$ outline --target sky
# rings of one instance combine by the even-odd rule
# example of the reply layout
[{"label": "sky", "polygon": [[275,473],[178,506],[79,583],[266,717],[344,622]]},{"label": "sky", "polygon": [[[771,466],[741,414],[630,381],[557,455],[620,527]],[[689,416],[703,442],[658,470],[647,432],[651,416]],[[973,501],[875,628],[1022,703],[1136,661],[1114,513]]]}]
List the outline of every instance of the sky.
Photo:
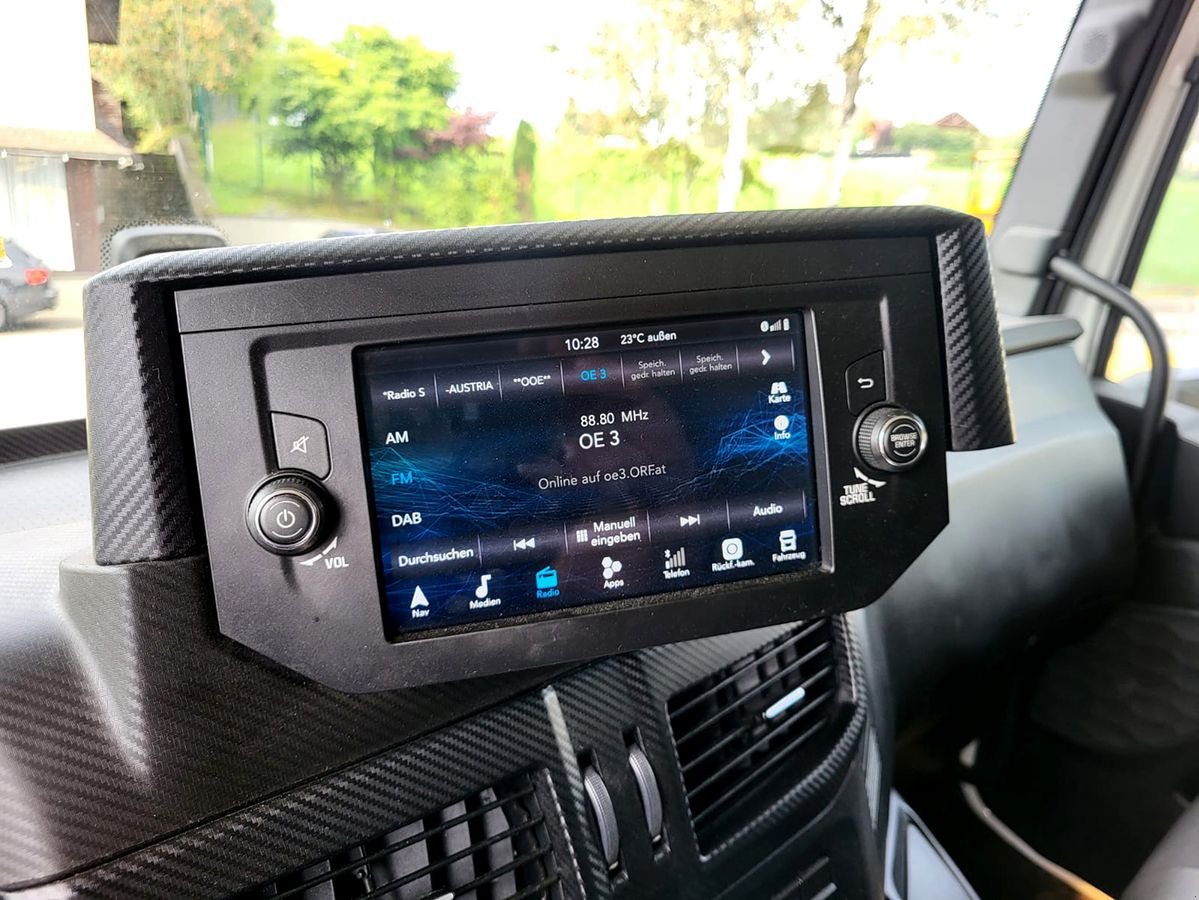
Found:
[{"label": "sky", "polygon": [[[539,131],[553,131],[572,95],[584,109],[602,105],[611,92],[571,73],[589,65],[589,50],[607,22],[632,19],[638,0],[605,0],[595,3],[566,0],[507,0],[503,3],[463,0],[276,0],[276,28],[286,36],[303,36],[324,44],[337,39],[348,25],[381,25],[397,36],[416,35],[431,49],[453,52],[461,79],[454,106],[494,113],[492,133],[511,134],[521,118],[530,120]],[[948,113],[958,111],[986,133],[1000,135],[1020,132],[1031,124],[1077,6],[1076,0],[991,0],[992,18],[952,47],[952,56],[923,45],[879,60],[874,75],[861,92],[858,105],[870,116],[899,123],[935,121]]]}]

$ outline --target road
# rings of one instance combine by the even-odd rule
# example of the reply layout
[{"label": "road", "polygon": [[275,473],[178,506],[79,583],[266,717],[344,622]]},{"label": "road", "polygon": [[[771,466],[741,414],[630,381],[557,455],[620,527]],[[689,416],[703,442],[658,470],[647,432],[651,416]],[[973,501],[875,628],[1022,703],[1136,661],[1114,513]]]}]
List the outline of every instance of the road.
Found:
[{"label": "road", "polygon": [[[85,418],[85,385],[82,328],[82,288],[87,276],[54,274],[54,282],[60,294],[56,309],[34,315],[19,323],[10,331],[0,332],[0,423],[0,429]],[[263,243],[273,241],[314,239],[329,229],[351,227],[335,220],[220,217],[215,223],[233,244]]]},{"label": "road", "polygon": [[56,276],[54,280],[59,292],[59,301],[56,309],[37,314],[17,324],[12,330],[0,333],[0,380],[4,393],[0,397],[0,429],[85,418],[85,386],[82,325],[82,288],[85,278],[73,276]]}]

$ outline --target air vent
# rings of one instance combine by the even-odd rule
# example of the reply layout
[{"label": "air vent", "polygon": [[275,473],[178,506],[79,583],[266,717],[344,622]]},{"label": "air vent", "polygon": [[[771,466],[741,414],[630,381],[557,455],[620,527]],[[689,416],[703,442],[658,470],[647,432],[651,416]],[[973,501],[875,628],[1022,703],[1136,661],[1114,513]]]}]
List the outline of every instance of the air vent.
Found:
[{"label": "air vent", "polygon": [[706,852],[738,828],[750,822],[769,802],[816,767],[830,749],[835,733],[833,722],[837,707],[837,682],[832,623],[827,618],[802,626],[674,695],[667,706],[695,832],[701,849]]},{"label": "air vent", "polygon": [[362,898],[385,898],[389,900],[556,900],[561,897],[553,850],[532,779],[525,775],[515,777],[343,850],[328,858],[320,859],[237,896],[236,900],[267,898],[296,898],[300,900],[346,900]]}]

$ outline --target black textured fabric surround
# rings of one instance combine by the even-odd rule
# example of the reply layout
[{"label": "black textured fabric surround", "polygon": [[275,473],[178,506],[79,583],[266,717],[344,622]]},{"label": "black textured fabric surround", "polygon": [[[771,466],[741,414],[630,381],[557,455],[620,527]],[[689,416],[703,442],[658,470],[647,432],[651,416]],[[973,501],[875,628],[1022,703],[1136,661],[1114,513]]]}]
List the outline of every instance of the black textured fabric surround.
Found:
[{"label": "black textured fabric surround", "polygon": [[182,387],[178,382],[172,296],[175,288],[471,262],[748,243],[921,235],[930,238],[930,254],[937,257],[948,357],[951,450],[981,449],[1012,442],[1011,419],[982,225],[972,218],[936,208],[902,208],[759,212],[499,226],[185,252],[144,258],[108,271],[88,284],[85,294],[86,351],[93,492],[95,559],[102,564],[171,559],[197,552],[203,544],[193,472],[189,463]]}]

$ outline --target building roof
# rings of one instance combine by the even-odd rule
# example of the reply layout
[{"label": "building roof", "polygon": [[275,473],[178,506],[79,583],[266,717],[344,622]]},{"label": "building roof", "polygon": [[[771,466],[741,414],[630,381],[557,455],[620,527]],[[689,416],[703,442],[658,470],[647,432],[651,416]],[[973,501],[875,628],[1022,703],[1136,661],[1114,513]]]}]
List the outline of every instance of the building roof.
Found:
[{"label": "building roof", "polygon": [[979,130],[976,126],[963,116],[955,111],[938,120],[935,125],[942,128],[964,130],[972,132],[978,132]]},{"label": "building roof", "polygon": [[0,126],[0,149],[7,150],[62,154],[79,157],[100,158],[115,158],[132,156],[133,152],[131,147],[98,130],[78,131]]}]

